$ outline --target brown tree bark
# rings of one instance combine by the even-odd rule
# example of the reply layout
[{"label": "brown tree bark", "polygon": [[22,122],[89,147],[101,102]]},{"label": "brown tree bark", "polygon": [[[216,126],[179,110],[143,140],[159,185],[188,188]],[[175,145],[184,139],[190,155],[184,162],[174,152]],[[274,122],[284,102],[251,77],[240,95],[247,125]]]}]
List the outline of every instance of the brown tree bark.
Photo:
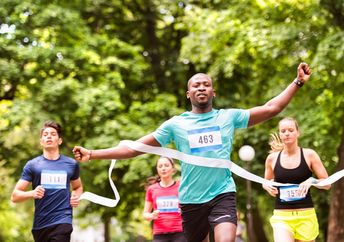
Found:
[{"label": "brown tree bark", "polygon": [[105,215],[104,217],[103,215],[102,221],[103,219],[104,231],[104,242],[111,242],[110,226],[111,216],[109,216]]},{"label": "brown tree bark", "polygon": [[[327,242],[344,242],[344,206],[343,208],[344,200],[344,179],[341,179],[332,185],[332,192],[330,206],[330,213],[328,219],[328,233]],[[337,150],[339,161],[337,165],[336,170],[337,171],[344,169],[344,118],[343,116],[342,125],[342,131],[341,142]]]}]

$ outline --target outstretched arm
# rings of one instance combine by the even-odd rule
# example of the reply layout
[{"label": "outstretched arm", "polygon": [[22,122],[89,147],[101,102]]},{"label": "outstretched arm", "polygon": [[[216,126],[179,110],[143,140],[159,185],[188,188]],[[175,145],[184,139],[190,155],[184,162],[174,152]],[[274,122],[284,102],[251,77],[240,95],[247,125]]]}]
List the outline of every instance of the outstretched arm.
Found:
[{"label": "outstretched arm", "polygon": [[258,106],[250,109],[250,117],[249,121],[248,126],[251,126],[267,120],[275,116],[279,113],[285,108],[301,86],[309,80],[311,73],[311,68],[305,63],[300,63],[297,70],[297,78],[283,91],[277,96],[268,101],[267,103],[262,106]]},{"label": "outstretched arm", "polygon": [[[118,146],[106,149],[90,150],[80,146],[75,146],[73,150],[74,155],[75,159],[81,162],[90,161],[88,160],[95,159],[125,159],[134,157],[139,155],[143,152],[139,152],[122,145],[118,145]],[[143,143],[147,145],[156,146],[160,146],[159,142],[156,140],[152,134],[150,134],[143,137],[136,141]]]}]

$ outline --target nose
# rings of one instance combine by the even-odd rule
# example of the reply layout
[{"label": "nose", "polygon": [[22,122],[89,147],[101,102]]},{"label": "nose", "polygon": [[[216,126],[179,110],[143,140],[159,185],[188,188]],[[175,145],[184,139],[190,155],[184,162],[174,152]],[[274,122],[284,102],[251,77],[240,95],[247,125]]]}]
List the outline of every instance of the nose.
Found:
[{"label": "nose", "polygon": [[198,87],[198,91],[205,91],[205,89],[206,89],[204,85],[201,85]]}]

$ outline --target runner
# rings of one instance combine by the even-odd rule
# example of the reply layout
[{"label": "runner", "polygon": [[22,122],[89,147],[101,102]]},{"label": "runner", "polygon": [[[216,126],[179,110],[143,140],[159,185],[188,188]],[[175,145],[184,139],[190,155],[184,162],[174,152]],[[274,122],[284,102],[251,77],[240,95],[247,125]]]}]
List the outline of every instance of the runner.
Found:
[{"label": "runner", "polygon": [[[281,187],[278,188],[264,184],[263,187],[270,195],[276,197],[275,208],[273,215],[270,220],[274,233],[274,238],[275,242],[306,241],[314,241],[319,233],[319,227],[314,207],[309,188],[320,181],[327,178],[328,175],[318,155],[314,150],[307,148],[301,148],[298,144],[298,138],[300,135],[299,127],[295,119],[291,118],[284,118],[279,123],[279,135],[273,134],[270,142],[271,152],[267,158],[265,166],[265,179],[271,180],[282,183],[300,184],[295,186]],[[329,189],[330,185],[322,187],[314,185],[320,189]],[[317,178],[312,177],[313,172]]]},{"label": "runner", "polygon": [[178,199],[178,195],[179,181],[175,181],[172,176],[175,172],[175,165],[172,159],[165,157],[160,157],[157,163],[157,169],[158,177],[154,177],[154,179],[150,179],[150,183],[154,183],[147,188],[143,217],[151,222],[153,219],[153,242],[186,242],[186,239],[183,233],[182,224]]},{"label": "runner", "polygon": [[[297,77],[286,89],[263,105],[246,110],[240,109],[213,109],[212,102],[216,94],[214,89],[212,80],[208,75],[201,73],[196,74],[190,78],[188,82],[186,96],[191,102],[192,110],[171,118],[160,126],[156,131],[141,138],[138,141],[151,146],[165,146],[173,141],[178,150],[187,154],[211,158],[230,159],[234,130],[238,128],[245,128],[266,121],[281,112],[300,88],[310,79],[311,69],[306,63],[301,63],[297,69]],[[182,213],[183,229],[188,241],[194,242],[207,241],[210,229],[214,229],[214,236],[216,241],[235,242],[237,218],[236,213],[236,187],[230,171],[226,169],[204,167],[188,164],[181,161],[181,181],[179,191],[179,200]],[[93,159],[127,159],[143,153],[130,149],[122,144],[112,148],[95,150],[91,150],[78,146],[74,147],[74,154],[76,159],[83,162]]]},{"label": "runner", "polygon": [[[27,162],[23,170],[21,178],[17,183],[13,191],[11,198],[12,202],[22,202],[31,199],[35,199],[35,211],[32,232],[35,242],[49,241],[69,242],[73,228],[72,225],[72,207],[77,207],[79,203],[79,198],[83,191],[81,180],[79,176],[79,164],[73,159],[60,154],[59,147],[62,143],[62,133],[61,126],[53,121],[47,121],[41,130],[40,139],[40,143],[43,148],[43,154]],[[31,183],[33,190],[26,191]],[[70,191],[70,185],[72,188],[72,194]]]}]

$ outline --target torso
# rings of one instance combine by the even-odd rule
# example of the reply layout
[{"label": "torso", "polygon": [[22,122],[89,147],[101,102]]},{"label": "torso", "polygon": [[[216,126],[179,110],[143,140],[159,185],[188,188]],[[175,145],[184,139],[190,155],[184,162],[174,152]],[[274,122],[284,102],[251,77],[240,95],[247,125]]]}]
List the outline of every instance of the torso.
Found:
[{"label": "torso", "polygon": [[[283,152],[278,153],[274,168],[274,180],[277,182],[284,183],[299,184],[306,180],[313,175],[310,169],[308,164],[305,159],[303,150],[300,147],[300,152],[297,152],[295,155],[286,157],[287,156],[283,156]],[[293,210],[298,209],[312,208],[313,204],[311,196],[309,190],[305,198],[298,200],[293,200],[293,196],[291,196],[290,200],[284,200],[279,197],[283,194],[282,190],[284,191],[288,190],[284,194],[289,193],[289,189],[285,187],[280,187],[278,195],[276,198],[275,209],[289,209]],[[293,191],[298,188],[291,188],[290,192],[294,192]]]}]

